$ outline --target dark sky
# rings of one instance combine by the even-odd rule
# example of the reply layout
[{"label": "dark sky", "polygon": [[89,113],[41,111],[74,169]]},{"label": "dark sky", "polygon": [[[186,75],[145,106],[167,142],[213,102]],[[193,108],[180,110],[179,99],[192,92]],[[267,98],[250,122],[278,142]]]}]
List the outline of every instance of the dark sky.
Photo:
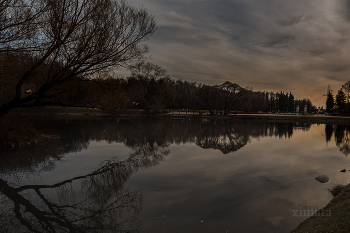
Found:
[{"label": "dark sky", "polygon": [[147,43],[150,47],[151,62],[159,65],[166,69],[171,77],[208,84],[220,84],[227,80],[239,84],[244,87],[248,86],[253,87],[255,91],[279,91],[292,92],[296,98],[309,98],[316,106],[325,105],[325,97],[321,98],[325,93],[329,84],[335,95],[342,84],[349,80],[350,67],[350,0],[228,0],[224,1],[212,0],[128,0],[129,5],[142,6],[151,14],[155,16],[158,29]]}]

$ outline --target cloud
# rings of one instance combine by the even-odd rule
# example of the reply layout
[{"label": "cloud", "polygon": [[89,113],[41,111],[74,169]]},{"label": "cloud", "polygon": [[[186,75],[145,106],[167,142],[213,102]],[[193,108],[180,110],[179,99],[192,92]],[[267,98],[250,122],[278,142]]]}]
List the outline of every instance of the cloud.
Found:
[{"label": "cloud", "polygon": [[181,44],[187,46],[210,46],[211,43],[216,43],[217,39],[211,36],[201,32],[202,31],[192,27],[185,27],[173,25],[163,25],[159,26],[157,31],[152,39],[153,43],[154,42],[165,44],[174,43]]},{"label": "cloud", "polygon": [[228,80],[244,86],[253,86],[254,90],[277,91],[291,91],[298,98],[318,99],[329,84],[336,89],[348,80],[350,70],[347,67],[350,61],[350,0],[311,0],[307,1],[299,0],[287,0],[282,2],[278,0],[265,1],[253,0],[242,1],[238,0],[180,0],[176,1],[162,0],[129,0],[130,4],[138,5],[143,4],[146,9],[157,18],[158,29],[148,42],[153,62],[165,68],[172,77],[188,80],[192,80],[209,84],[218,84]]},{"label": "cloud", "polygon": [[260,45],[263,47],[275,47],[280,46],[285,47],[293,40],[295,40],[295,37],[290,35],[284,34],[286,35],[274,35],[269,38],[269,40],[263,43],[257,44]]},{"label": "cloud", "polygon": [[276,23],[277,24],[284,27],[289,26],[295,25],[296,24],[300,22],[302,18],[302,16],[294,16],[293,18],[286,20],[277,20]]},{"label": "cloud", "polygon": [[350,21],[350,0],[344,0],[344,7],[342,12],[345,19],[348,19],[346,20]]}]

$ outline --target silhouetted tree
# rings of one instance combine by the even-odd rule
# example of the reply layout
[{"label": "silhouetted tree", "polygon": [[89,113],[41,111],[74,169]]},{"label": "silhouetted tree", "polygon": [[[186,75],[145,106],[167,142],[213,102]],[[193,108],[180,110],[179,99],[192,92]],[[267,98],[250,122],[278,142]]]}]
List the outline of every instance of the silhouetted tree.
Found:
[{"label": "silhouetted tree", "polygon": [[328,90],[326,104],[326,112],[331,113],[329,112],[333,112],[334,104],[334,98],[332,92],[331,94],[331,90]]},{"label": "silhouetted tree", "polygon": [[293,112],[295,111],[294,106],[294,95],[290,92],[288,100],[288,110],[289,112]]},{"label": "silhouetted tree", "polygon": [[347,113],[349,116],[349,106],[350,90],[350,81],[346,82],[346,83],[342,85],[342,90],[344,91],[346,99],[347,109]]},{"label": "silhouetted tree", "polygon": [[[31,22],[36,28],[37,32],[31,39],[30,50],[25,50],[28,57],[27,67],[19,71],[14,82],[13,92],[14,96],[10,101],[3,103],[0,107],[0,117],[14,108],[24,106],[37,106],[35,101],[53,97],[63,91],[61,85],[78,77],[91,77],[97,73],[109,69],[117,69],[128,64],[132,61],[142,58],[148,51],[147,46],[139,44],[155,32],[155,19],[144,10],[132,7],[126,4],[125,1],[105,0],[94,1],[90,0],[70,0],[62,1],[40,0],[35,4],[42,6],[43,12]],[[31,94],[24,95],[26,85],[31,85]]]},{"label": "silhouetted tree", "polygon": [[151,79],[155,79],[156,80],[159,78],[164,77],[162,78],[166,77],[166,75],[167,71],[160,66],[152,63],[150,62],[141,61],[141,62],[136,63],[129,66],[132,76],[142,76],[147,78],[151,80]]},{"label": "silhouetted tree", "polygon": [[30,41],[36,34],[38,32],[36,22],[45,9],[40,1],[30,0],[0,0],[0,53],[17,52],[23,52],[32,49],[31,46]]},{"label": "silhouetted tree", "polygon": [[285,112],[288,110],[288,95],[285,95],[284,92],[281,92],[279,96],[279,102],[278,100],[279,109],[280,111]]},{"label": "silhouetted tree", "polygon": [[342,89],[339,89],[337,94],[336,97],[336,101],[335,99],[337,109],[339,113],[344,113],[346,110],[346,98],[344,92],[343,93]]},{"label": "silhouetted tree", "polygon": [[218,110],[220,106],[219,107],[220,95],[220,91],[217,87],[213,86],[202,85],[204,86],[200,87],[197,93],[197,103],[200,108],[204,110],[208,110],[212,116],[213,115],[215,114],[215,110]]},{"label": "silhouetted tree", "polygon": [[229,111],[230,111],[234,110],[238,108],[238,103],[242,100],[238,97],[240,97],[240,92],[242,91],[242,87],[235,83],[232,83],[228,81],[225,82],[217,87],[221,90],[219,102],[220,102],[220,109],[224,111],[224,115],[227,115]]}]

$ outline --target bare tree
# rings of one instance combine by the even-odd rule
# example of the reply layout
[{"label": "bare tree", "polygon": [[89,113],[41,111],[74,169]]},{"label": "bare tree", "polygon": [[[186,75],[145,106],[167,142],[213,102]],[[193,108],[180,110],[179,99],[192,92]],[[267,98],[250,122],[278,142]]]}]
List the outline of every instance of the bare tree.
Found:
[{"label": "bare tree", "polygon": [[228,81],[226,81],[226,82],[218,86],[219,89],[221,89],[221,102],[220,100],[222,107],[221,107],[224,111],[224,115],[227,115],[230,110],[232,110],[237,109],[239,100],[238,98],[238,94],[241,92],[242,88],[242,87],[235,83],[232,83]]},{"label": "bare tree", "polygon": [[149,62],[142,61],[131,65],[128,67],[131,72],[131,77],[128,78],[128,91],[132,100],[136,103],[138,108],[144,108],[146,113],[147,114],[151,113],[154,109],[153,113],[165,110],[167,103],[168,92],[168,88],[167,82],[170,78],[166,75],[167,71],[160,66]]},{"label": "bare tree", "polygon": [[215,110],[219,109],[220,101],[220,90],[215,86],[210,86],[204,85],[200,87],[197,93],[197,103],[200,108],[204,110],[208,110],[209,111],[211,115],[214,115],[215,114]]},{"label": "bare tree", "polygon": [[35,36],[36,30],[37,25],[35,21],[37,20],[44,9],[40,2],[32,0],[0,0],[0,53],[6,52],[23,51],[27,49],[29,40]]},{"label": "bare tree", "polygon": [[[42,12],[33,22],[37,28],[36,36],[32,39],[29,47],[34,49],[26,52],[28,58],[26,62],[28,64],[24,70],[19,72],[16,77],[14,98],[0,106],[0,117],[14,108],[24,106],[37,106],[36,101],[51,98],[65,91],[60,85],[75,78],[90,77],[96,73],[105,70],[127,67],[130,62],[143,58],[148,51],[148,47],[140,43],[153,34],[156,28],[154,17],[150,15],[143,9],[138,9],[127,5],[125,1],[107,0],[64,0],[60,1],[48,0],[40,0]],[[30,86],[31,92],[24,97],[25,87]]]},{"label": "bare tree", "polygon": [[148,79],[156,79],[167,76],[166,75],[167,71],[160,66],[152,63],[150,62],[141,61],[129,66],[132,76],[142,76],[147,78]]}]

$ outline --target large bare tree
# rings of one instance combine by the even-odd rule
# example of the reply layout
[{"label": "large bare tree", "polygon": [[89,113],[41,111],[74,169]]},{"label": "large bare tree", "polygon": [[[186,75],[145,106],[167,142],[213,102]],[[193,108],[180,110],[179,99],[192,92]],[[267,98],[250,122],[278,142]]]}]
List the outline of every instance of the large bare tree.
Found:
[{"label": "large bare tree", "polygon": [[[126,67],[133,61],[143,58],[148,51],[148,47],[141,43],[149,38],[156,29],[154,17],[148,14],[145,9],[140,9],[127,5],[125,1],[109,0],[39,0],[31,7],[36,7],[34,13],[28,13],[28,21],[18,17],[19,28],[25,23],[29,24],[35,31],[26,42],[24,48],[28,49],[20,53],[23,58],[20,63],[11,63],[16,71],[10,82],[14,91],[10,93],[11,97],[8,101],[1,101],[0,112],[0,118],[14,108],[24,106],[36,106],[38,99],[42,102],[63,92],[62,84],[77,78],[90,77],[101,71]],[[14,51],[24,44],[18,43],[12,43]],[[4,37],[4,30],[0,30],[0,38]],[[29,93],[25,94],[26,89],[30,89]],[[4,0],[0,3],[12,2]],[[2,45],[1,49],[5,49],[6,45]],[[11,27],[16,29],[15,24]],[[13,53],[6,52],[12,56]]]},{"label": "large bare tree", "polygon": [[14,51],[18,52],[28,48],[30,39],[34,38],[36,31],[37,22],[35,22],[41,14],[45,9],[39,1],[29,0],[0,0],[0,53]]}]

